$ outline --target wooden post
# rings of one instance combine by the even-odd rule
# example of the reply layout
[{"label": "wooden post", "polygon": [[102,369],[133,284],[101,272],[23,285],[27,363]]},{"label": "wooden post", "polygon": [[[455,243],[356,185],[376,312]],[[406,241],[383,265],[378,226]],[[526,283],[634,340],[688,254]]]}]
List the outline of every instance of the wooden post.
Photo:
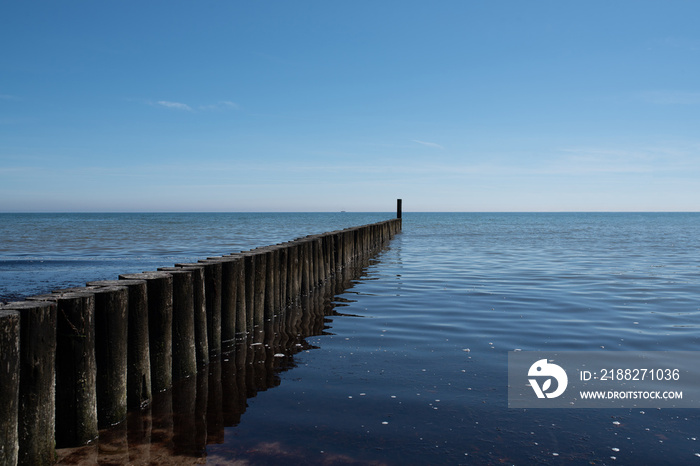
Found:
[{"label": "wooden post", "polygon": [[254,304],[254,328],[259,326],[261,330],[264,321],[265,311],[265,295],[267,272],[267,261],[266,256],[263,252],[255,251],[253,258],[255,265],[254,288],[255,299]]},{"label": "wooden post", "polygon": [[279,266],[280,270],[278,287],[279,295],[279,306],[281,310],[287,307],[288,276],[288,253],[289,249],[287,245],[278,245],[279,260]]},{"label": "wooden post", "polygon": [[320,270],[322,266],[321,262],[320,245],[320,238],[317,236],[313,236],[309,238],[310,248],[311,277],[311,287],[312,291],[320,282]]},{"label": "wooden post", "polygon": [[251,252],[243,252],[239,254],[243,259],[243,277],[245,292],[245,304],[246,312],[245,325],[246,333],[251,333],[254,326],[255,287],[255,263],[254,254]]},{"label": "wooden post", "polygon": [[20,370],[20,316],[18,311],[0,309],[0,439],[0,464],[7,465],[16,465],[18,461],[19,446],[18,431],[18,413]]},{"label": "wooden post", "polygon": [[5,310],[14,310],[20,312],[20,365],[18,411],[18,422],[19,464],[27,464],[46,465],[53,464],[55,452],[55,365],[56,343],[56,302],[24,301],[10,303],[0,307]]},{"label": "wooden post", "polygon": [[286,244],[287,254],[287,305],[292,305],[293,302],[297,300],[300,293],[300,279],[299,246],[297,242],[290,242]]},{"label": "wooden post", "polygon": [[301,273],[301,295],[306,295],[312,290],[312,251],[310,242],[305,239],[299,239],[300,248],[299,253],[300,253],[299,257]]},{"label": "wooden post", "polygon": [[247,310],[246,293],[245,270],[245,258],[243,254],[235,253],[225,257],[230,257],[234,259],[233,265],[232,276],[236,289],[236,295],[235,332],[236,339],[244,339],[247,331]]},{"label": "wooden post", "polygon": [[397,219],[401,219],[402,217],[402,199],[397,199]]},{"label": "wooden post", "polygon": [[271,320],[275,312],[277,312],[279,308],[279,294],[277,289],[277,285],[279,280],[279,267],[278,263],[279,259],[279,255],[277,249],[271,246],[264,249],[263,255],[265,256],[266,264],[266,282],[265,295],[264,318],[267,321]]},{"label": "wooden post", "polygon": [[342,267],[341,263],[342,261],[342,243],[340,240],[341,232],[335,230],[332,235],[333,264],[332,274],[334,274],[339,271]]},{"label": "wooden post", "polygon": [[221,316],[222,294],[222,263],[215,261],[200,260],[199,263],[205,266],[206,317],[207,319],[207,335],[210,359],[219,357],[221,350]]},{"label": "wooden post", "polygon": [[330,279],[333,268],[332,261],[333,256],[332,251],[332,238],[330,233],[328,233],[323,236],[322,243],[323,241],[324,261],[324,281]]},{"label": "wooden post", "polygon": [[343,236],[344,238],[344,254],[345,258],[344,263],[344,267],[351,263],[354,254],[353,233],[351,229],[346,229]]},{"label": "wooden post", "polygon": [[95,303],[95,337],[97,407],[98,421],[98,427],[103,428],[122,422],[126,419],[127,405],[127,357],[128,325],[128,288],[112,286],[94,289]]},{"label": "wooden post", "polygon": [[172,345],[172,377],[174,382],[196,375],[197,370],[196,356],[193,282],[192,270],[177,269],[166,272],[172,276],[173,284]]},{"label": "wooden post", "polygon": [[27,300],[55,301],[57,305],[56,350],[56,378],[55,395],[57,401],[55,407],[56,448],[75,447],[84,445],[94,440],[98,434],[96,388],[95,331],[94,321],[95,297],[93,293],[86,291],[31,297]]},{"label": "wooden post", "polygon": [[230,348],[235,340],[236,330],[237,297],[238,285],[237,275],[238,259],[228,256],[207,258],[207,260],[220,262],[222,270],[221,287],[221,337],[222,353],[225,348]]},{"label": "wooden post", "polygon": [[148,311],[147,282],[143,280],[106,280],[102,281],[87,282],[87,285],[93,287],[103,287],[122,286],[128,288],[128,322],[127,339],[128,343],[126,352],[127,356],[127,406],[131,409],[145,408],[152,400]]},{"label": "wooden post", "polygon": [[125,274],[118,277],[122,280],[146,280],[147,284],[149,327],[149,346],[151,361],[151,374],[152,390],[157,393],[169,389],[172,384],[172,329],[173,307],[173,278],[169,273],[161,272],[147,272],[138,274]]},{"label": "wooden post", "polygon": [[[192,272],[193,278],[194,321],[195,333],[195,346],[197,366],[197,370],[199,371],[209,364],[209,348],[207,330],[206,291],[206,283],[205,264],[199,263],[191,263],[189,264],[176,264],[176,268],[180,268]],[[158,270],[167,271],[174,269],[166,267]]]}]

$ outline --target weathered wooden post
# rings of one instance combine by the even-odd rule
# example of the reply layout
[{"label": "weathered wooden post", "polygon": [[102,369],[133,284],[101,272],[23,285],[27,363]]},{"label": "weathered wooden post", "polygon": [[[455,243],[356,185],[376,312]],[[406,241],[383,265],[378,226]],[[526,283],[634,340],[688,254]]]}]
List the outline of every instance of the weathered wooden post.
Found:
[{"label": "weathered wooden post", "polygon": [[[209,349],[207,329],[206,283],[205,264],[199,263],[192,263],[188,264],[176,264],[176,267],[192,272],[193,284],[194,318],[195,340],[195,346],[197,369],[199,371],[209,364]],[[158,270],[167,271],[172,269],[167,267]]]},{"label": "weathered wooden post", "polygon": [[357,227],[353,230],[355,231],[356,259],[360,262],[364,257],[364,243],[363,239],[364,237],[365,227]]},{"label": "weathered wooden post", "polygon": [[127,358],[128,326],[128,289],[124,287],[98,287],[93,290],[95,298],[95,330],[96,382],[98,426],[104,428],[121,422],[126,419],[127,407]]},{"label": "weathered wooden post", "polygon": [[237,296],[238,289],[237,268],[239,267],[238,258],[229,256],[207,258],[208,260],[220,262],[222,268],[221,291],[221,338],[222,352],[224,347],[229,348],[235,340],[236,330]]},{"label": "weathered wooden post", "polygon": [[288,280],[288,255],[289,249],[286,244],[281,244],[278,246],[279,260],[279,266],[280,270],[278,287],[279,293],[279,305],[280,309],[286,308],[287,304]]},{"label": "weathered wooden post", "polygon": [[300,253],[299,257],[301,272],[301,295],[306,295],[312,290],[312,251],[310,242],[304,238],[299,240],[300,248]]},{"label": "weathered wooden post", "polygon": [[341,259],[342,255],[342,244],[340,240],[340,232],[335,230],[332,234],[332,239],[333,261],[333,267],[332,271],[334,274],[339,271],[342,267]]},{"label": "weathered wooden post", "polygon": [[0,309],[0,465],[16,465],[18,461],[19,448],[18,427],[19,413],[18,409],[20,377],[20,316],[18,311]]},{"label": "weathered wooden post", "polygon": [[143,408],[151,402],[152,397],[149,338],[147,284],[146,280],[106,280],[89,282],[86,285],[93,287],[110,287],[117,286],[126,287],[128,291],[128,311],[127,350],[127,406],[131,409]]},{"label": "weathered wooden post", "polygon": [[96,386],[95,331],[94,321],[95,297],[93,293],[85,291],[31,297],[27,300],[46,301],[55,301],[57,305],[56,348],[55,363],[56,367],[55,408],[56,448],[83,446],[98,437]]},{"label": "weathered wooden post", "polygon": [[401,219],[402,217],[402,199],[397,199],[397,219]]},{"label": "weathered wooden post", "polygon": [[300,293],[300,279],[299,246],[297,242],[286,242],[287,258],[287,305],[290,305],[297,300]]},{"label": "weathered wooden post", "polygon": [[357,227],[352,229],[352,233],[353,251],[352,261],[358,260],[362,255],[362,251],[360,242],[359,237],[360,239],[360,228]]},{"label": "weathered wooden post", "polygon": [[278,302],[279,298],[277,287],[279,272],[278,260],[279,256],[276,248],[272,247],[263,248],[262,253],[265,258],[266,264],[266,282],[265,295],[264,318],[266,321],[271,320],[274,314],[279,308]]},{"label": "weathered wooden post", "polygon": [[55,452],[55,365],[56,343],[56,303],[51,301],[21,301],[0,306],[3,310],[19,312],[20,320],[20,367],[17,430],[19,447],[18,464],[53,465]]},{"label": "weathered wooden post", "polygon": [[156,393],[169,389],[172,385],[172,332],[173,310],[173,277],[167,272],[146,272],[137,274],[124,274],[119,276],[119,280],[143,280],[147,281],[149,328],[149,346],[151,361],[151,373],[152,391]]},{"label": "weathered wooden post", "polygon": [[332,250],[332,240],[331,235],[332,234],[328,233],[323,236],[324,264],[324,280],[328,280],[330,277],[333,269],[333,265],[332,261],[333,257]]},{"label": "weathered wooden post", "polygon": [[306,287],[306,292],[309,293],[313,290],[316,281],[315,276],[316,261],[315,254],[314,242],[311,236],[307,236],[301,239],[304,244],[306,251],[306,255],[307,259],[305,263],[308,269],[308,279]]},{"label": "weathered wooden post", "polygon": [[207,335],[210,358],[215,358],[219,356],[221,352],[221,317],[222,295],[222,264],[217,261],[200,260],[199,263],[205,266],[205,290],[207,329]]},{"label": "weathered wooden post", "polygon": [[244,271],[245,291],[246,313],[246,332],[251,333],[254,326],[255,300],[255,260],[254,253],[250,252],[243,252],[239,255],[242,256],[244,261]]},{"label": "weathered wooden post", "polygon": [[197,370],[196,357],[193,280],[192,271],[184,269],[177,269],[166,272],[172,276],[173,289],[172,336],[172,378],[174,382],[196,375]]},{"label": "weathered wooden post", "polygon": [[236,302],[235,325],[235,337],[238,339],[244,338],[247,331],[247,306],[246,293],[245,270],[245,260],[243,254],[231,254],[230,256],[234,258],[233,267],[233,278],[236,288]]},{"label": "weathered wooden post", "polygon": [[354,237],[352,229],[346,229],[344,232],[344,249],[345,255],[344,266],[347,266],[352,261],[354,254]]},{"label": "weathered wooden post", "polygon": [[255,251],[253,257],[255,265],[254,288],[255,299],[254,306],[254,327],[262,327],[265,314],[265,296],[267,272],[267,259],[264,253],[260,251]]},{"label": "weathered wooden post", "polygon": [[311,250],[311,262],[312,266],[311,275],[311,290],[318,286],[321,280],[320,270],[322,266],[321,259],[322,261],[320,250],[320,237],[316,235],[310,238],[309,238]]}]

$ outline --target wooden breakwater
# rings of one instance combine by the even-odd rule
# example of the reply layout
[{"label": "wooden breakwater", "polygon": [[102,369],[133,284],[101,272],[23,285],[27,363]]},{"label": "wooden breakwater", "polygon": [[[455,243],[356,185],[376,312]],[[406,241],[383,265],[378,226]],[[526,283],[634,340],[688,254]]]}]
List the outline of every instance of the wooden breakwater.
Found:
[{"label": "wooden breakwater", "polygon": [[335,274],[355,262],[372,256],[401,230],[401,218],[300,238],[289,242],[163,268],[158,271],[121,275],[118,280],[87,283],[86,287],[64,290],[0,306],[0,464],[51,464],[55,459],[55,448],[80,446],[95,441],[99,429],[124,422],[128,410],[147,406],[155,393],[169,390],[173,383],[193,376],[213,358],[233,350],[235,341],[251,337],[262,340],[264,326],[279,312],[315,290]]},{"label": "wooden breakwater", "polygon": [[[319,347],[308,337],[333,334],[333,321],[336,316],[356,316],[357,309],[346,315],[354,297],[343,294],[352,289],[374,261],[370,256],[353,263],[331,275],[330,279],[275,314],[272,319],[237,341],[233,350],[213,360],[202,372],[174,383],[172,389],[153,394],[153,401],[143,409],[129,410],[126,421],[100,431],[97,441],[82,447],[57,450],[58,464],[180,464],[203,464],[210,453],[209,445],[226,445],[227,458],[239,458],[241,462],[273,464],[276,456],[269,457],[264,447],[260,452],[262,458],[247,457],[250,444],[239,443],[229,429],[245,421],[245,414],[251,405],[250,401],[262,392],[274,389],[294,375],[282,375],[300,364],[297,355]],[[278,460],[285,464],[309,462],[302,456],[291,460],[287,449]]]}]

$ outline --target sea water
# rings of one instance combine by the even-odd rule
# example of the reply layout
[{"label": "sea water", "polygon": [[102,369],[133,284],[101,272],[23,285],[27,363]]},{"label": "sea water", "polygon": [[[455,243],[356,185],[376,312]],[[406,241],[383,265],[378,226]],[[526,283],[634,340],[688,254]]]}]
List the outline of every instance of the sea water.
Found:
[{"label": "sea water", "polygon": [[[260,391],[233,375],[226,377],[227,359],[214,366],[231,385],[242,384],[236,393],[243,398],[235,420],[221,424],[221,434],[210,435],[202,454],[211,465],[239,461],[249,464],[625,464],[684,464],[700,461],[700,411],[686,409],[508,409],[507,355],[509,351],[696,351],[700,349],[700,213],[404,213],[403,232],[325,305],[323,326],[292,346],[299,349],[284,358],[284,367],[270,363],[272,383],[256,372]],[[34,292],[169,264],[176,260],[202,258],[387,218],[386,214],[123,214],[91,217],[52,216],[2,222],[0,268],[4,296]],[[22,231],[22,225],[33,225],[32,231]]]},{"label": "sea water", "polygon": [[179,263],[185,263],[291,240],[297,237],[385,220],[388,214],[328,213],[56,213],[0,214],[0,302],[48,292],[55,289],[82,286],[88,281],[116,279],[119,274],[149,271]]}]

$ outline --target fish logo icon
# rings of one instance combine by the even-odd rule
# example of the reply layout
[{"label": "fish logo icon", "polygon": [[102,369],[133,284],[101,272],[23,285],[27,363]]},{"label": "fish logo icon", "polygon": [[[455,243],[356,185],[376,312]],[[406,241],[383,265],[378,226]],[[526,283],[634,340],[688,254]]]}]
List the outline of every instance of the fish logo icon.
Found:
[{"label": "fish logo icon", "polygon": [[[566,372],[560,366],[548,362],[547,359],[540,359],[531,366],[528,372],[528,377],[548,377],[543,382],[541,387],[535,378],[529,378],[530,385],[533,389],[538,398],[555,398],[559,396],[565,391],[568,384],[568,378]],[[557,381],[556,389],[551,392],[547,392],[552,388],[552,378]]]}]

